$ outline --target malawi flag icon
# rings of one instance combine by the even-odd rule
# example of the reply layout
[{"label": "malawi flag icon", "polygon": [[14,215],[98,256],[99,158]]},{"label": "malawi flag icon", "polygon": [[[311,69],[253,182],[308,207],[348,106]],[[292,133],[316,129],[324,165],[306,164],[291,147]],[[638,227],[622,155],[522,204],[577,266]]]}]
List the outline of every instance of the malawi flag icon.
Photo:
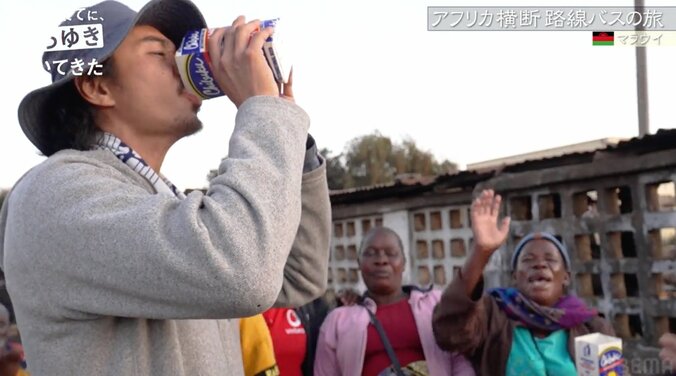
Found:
[{"label": "malawi flag icon", "polygon": [[613,46],[614,44],[614,32],[593,32],[593,45],[596,46]]}]

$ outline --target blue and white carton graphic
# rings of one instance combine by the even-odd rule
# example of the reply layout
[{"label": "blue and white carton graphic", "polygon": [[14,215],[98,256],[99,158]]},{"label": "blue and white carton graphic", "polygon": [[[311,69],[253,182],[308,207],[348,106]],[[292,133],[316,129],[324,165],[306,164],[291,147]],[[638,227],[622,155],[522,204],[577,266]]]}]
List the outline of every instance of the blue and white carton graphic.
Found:
[{"label": "blue and white carton graphic", "polygon": [[[215,29],[201,29],[188,32],[183,38],[175,56],[175,59],[181,79],[185,87],[196,95],[204,99],[209,99],[226,95],[217,84],[212,71],[210,59],[207,47],[208,40]],[[279,19],[261,21],[261,28],[274,27],[276,32],[265,41],[263,48],[263,52],[277,82],[282,83],[288,83],[289,74],[279,54],[280,46],[277,30]]]},{"label": "blue and white carton graphic", "polygon": [[598,333],[593,333],[588,335],[580,336],[575,338],[575,353],[577,374],[580,376],[620,376],[624,375],[624,361],[622,349],[622,339]]},{"label": "blue and white carton graphic", "polygon": [[267,20],[261,22],[261,28],[272,27],[275,29],[274,34],[267,39],[263,46],[263,51],[274,76],[275,80],[279,83],[288,83],[288,80],[290,71],[279,53],[284,47],[283,42],[279,36],[279,18]]},{"label": "blue and white carton graphic", "polygon": [[181,79],[186,88],[203,99],[208,99],[223,96],[224,92],[219,87],[212,72],[207,46],[208,37],[212,33],[212,29],[204,29],[189,31],[184,37],[176,53],[175,57]]}]

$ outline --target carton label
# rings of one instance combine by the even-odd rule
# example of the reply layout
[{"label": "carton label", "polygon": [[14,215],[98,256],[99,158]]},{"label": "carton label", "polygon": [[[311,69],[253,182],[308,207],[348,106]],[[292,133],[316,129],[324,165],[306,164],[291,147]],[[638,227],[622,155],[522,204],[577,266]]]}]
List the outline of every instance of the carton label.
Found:
[{"label": "carton label", "polygon": [[[207,99],[213,98],[225,95],[217,83],[212,72],[207,49],[207,42],[211,30],[208,29],[192,30],[184,36],[176,53],[175,60],[183,83],[186,88],[202,98]],[[273,36],[270,36],[266,41],[263,47],[263,51],[267,61],[273,73],[274,78],[279,82],[287,82],[288,75],[280,59],[279,52],[273,43]],[[276,27],[279,19],[266,20],[261,22],[261,27]]]},{"label": "carton label", "polygon": [[622,350],[622,340],[619,338],[605,335],[598,333],[593,333],[575,338],[575,349],[577,374],[583,376],[620,376],[624,375],[624,360]]},{"label": "carton label", "polygon": [[213,77],[210,67],[203,54],[196,54],[189,57],[187,61],[187,67],[189,74],[190,85],[201,94],[203,98],[210,98],[223,95],[223,93],[217,85]]},{"label": "carton label", "polygon": [[224,95],[224,92],[218,87],[211,69],[208,56],[206,49],[206,44],[209,33],[209,29],[201,29],[188,32],[184,37],[178,50],[176,56],[176,60],[181,78],[185,86],[194,93],[204,99],[214,98]]},{"label": "carton label", "polygon": [[623,375],[623,358],[622,349],[615,347],[609,347],[602,352],[599,357],[599,374],[602,376],[610,376]]}]

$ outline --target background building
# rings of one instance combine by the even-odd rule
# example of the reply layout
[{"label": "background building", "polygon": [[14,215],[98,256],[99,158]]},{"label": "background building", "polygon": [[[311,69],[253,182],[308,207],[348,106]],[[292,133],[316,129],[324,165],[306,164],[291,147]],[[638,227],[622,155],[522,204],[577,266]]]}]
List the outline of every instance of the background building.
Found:
[{"label": "background building", "polygon": [[406,283],[444,287],[450,282],[472,248],[469,208],[474,194],[485,188],[493,188],[504,197],[503,214],[513,217],[508,242],[493,258],[485,273],[487,287],[508,285],[511,279],[508,262],[513,248],[522,236],[535,229],[555,233],[568,248],[572,258],[572,292],[581,297],[613,323],[617,334],[623,338],[627,358],[632,359],[657,359],[657,340],[662,333],[676,330],[676,291],[674,287],[676,268],[676,213],[674,184],[676,177],[676,130],[661,130],[655,134],[620,142],[603,140],[595,143],[596,148],[579,148],[570,153],[548,158],[544,151],[539,159],[517,158],[516,164],[508,164],[503,160],[496,163],[475,166],[476,170],[441,176],[428,182],[412,177],[403,177],[392,184],[331,192],[334,228],[329,275],[330,293],[348,287],[364,290],[356,259],[358,247],[364,233],[373,226],[384,225],[395,229],[402,237],[407,255]]}]

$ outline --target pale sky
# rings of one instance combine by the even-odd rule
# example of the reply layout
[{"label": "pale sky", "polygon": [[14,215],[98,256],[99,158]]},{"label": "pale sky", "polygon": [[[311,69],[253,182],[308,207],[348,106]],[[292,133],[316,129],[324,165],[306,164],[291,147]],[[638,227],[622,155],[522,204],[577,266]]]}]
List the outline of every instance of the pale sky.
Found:
[{"label": "pale sky", "polygon": [[[631,6],[633,1],[586,1],[576,4],[565,1],[395,1],[300,1],[258,0],[236,1],[195,0],[211,28],[228,24],[241,13],[249,19],[280,17],[287,48],[292,48],[296,102],[307,111],[313,121],[310,130],[319,145],[340,153],[349,140],[377,129],[396,140],[409,136],[440,159],[446,158],[463,166],[470,163],[606,137],[632,137],[638,134],[635,57],[633,48],[592,47],[590,31],[490,32],[427,32],[427,6]],[[4,87],[0,132],[0,188],[9,188],[26,171],[43,160],[21,130],[17,118],[17,106],[26,93],[50,83],[49,74],[42,69],[41,57],[51,31],[77,8],[95,3],[85,0],[23,1],[0,2],[0,27],[4,36],[4,58],[0,61]],[[205,126],[201,133],[182,140],[170,150],[161,171],[181,189],[206,187],[206,175],[227,153],[228,140],[234,125],[235,108],[226,97],[205,101],[199,114]],[[648,48],[650,130],[676,127],[676,47]],[[647,6],[672,6],[674,0],[646,0]],[[133,9],[139,10],[146,0],[122,0]]]}]

